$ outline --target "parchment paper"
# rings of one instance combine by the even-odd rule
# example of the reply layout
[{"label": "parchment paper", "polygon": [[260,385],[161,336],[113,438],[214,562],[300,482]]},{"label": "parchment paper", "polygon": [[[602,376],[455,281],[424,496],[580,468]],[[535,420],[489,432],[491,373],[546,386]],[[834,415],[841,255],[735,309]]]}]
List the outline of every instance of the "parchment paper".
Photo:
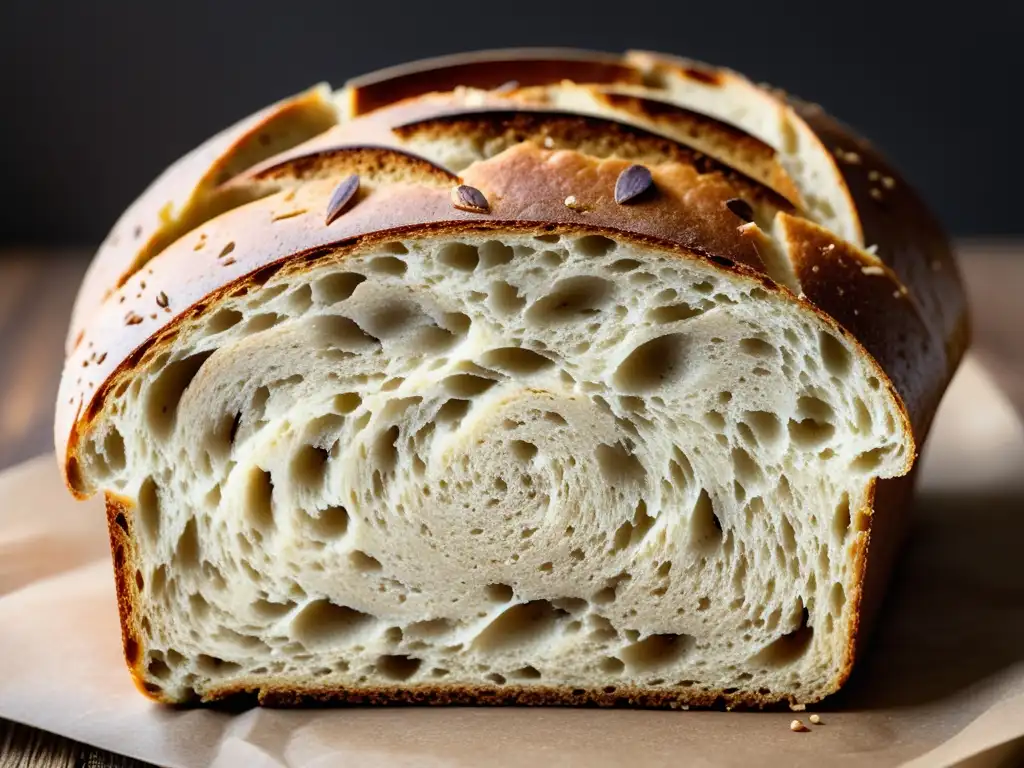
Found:
[{"label": "parchment paper", "polygon": [[286,711],[256,709],[236,715],[205,710],[175,710],[148,703],[132,686],[122,658],[104,516],[99,505],[75,503],[64,493],[52,457],[42,457],[0,475],[0,715],[101,747],[169,766],[529,766],[566,766],[749,765],[928,766],[1009,764],[1016,746],[1005,742],[1024,736],[1024,428],[984,370],[969,361],[945,401],[925,461],[911,539],[903,555],[868,655],[860,662],[846,690],[816,708],[824,722],[807,733],[791,733],[789,720],[811,714],[501,708],[401,708]]}]

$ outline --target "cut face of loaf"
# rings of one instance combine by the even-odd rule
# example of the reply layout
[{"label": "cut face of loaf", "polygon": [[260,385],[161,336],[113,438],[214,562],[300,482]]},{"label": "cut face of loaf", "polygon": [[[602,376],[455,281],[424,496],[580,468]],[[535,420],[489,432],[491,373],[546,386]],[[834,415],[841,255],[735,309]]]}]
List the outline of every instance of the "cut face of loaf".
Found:
[{"label": "cut face of loaf", "polygon": [[369,698],[676,703],[814,701],[837,688],[851,665],[874,479],[904,473],[914,451],[900,403],[872,359],[849,337],[808,307],[704,260],[599,235],[425,237],[391,242],[325,258],[303,273],[278,275],[243,296],[223,299],[188,323],[108,403],[79,452],[81,475],[110,493],[123,600],[131,601],[129,660],[144,689],[164,700],[214,699],[240,690]]}]

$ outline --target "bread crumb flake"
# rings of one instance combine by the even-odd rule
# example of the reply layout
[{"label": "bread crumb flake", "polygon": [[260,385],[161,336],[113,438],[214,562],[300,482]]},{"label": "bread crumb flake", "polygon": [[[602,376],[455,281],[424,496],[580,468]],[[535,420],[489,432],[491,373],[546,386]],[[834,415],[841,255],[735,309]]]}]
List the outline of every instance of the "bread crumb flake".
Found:
[{"label": "bread crumb flake", "polygon": [[802,721],[798,719],[794,719],[790,724],[790,730],[794,732],[806,732],[810,730],[804,725]]},{"label": "bread crumb flake", "polygon": [[809,716],[809,721],[813,724],[817,725],[822,723],[820,716],[817,714],[813,714]]}]

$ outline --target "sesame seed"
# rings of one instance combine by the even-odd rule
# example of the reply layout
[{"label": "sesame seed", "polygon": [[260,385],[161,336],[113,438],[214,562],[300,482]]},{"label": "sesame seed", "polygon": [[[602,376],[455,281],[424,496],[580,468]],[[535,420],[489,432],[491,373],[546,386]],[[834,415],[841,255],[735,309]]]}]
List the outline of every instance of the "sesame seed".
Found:
[{"label": "sesame seed", "polygon": [[816,725],[821,723],[821,717],[817,714],[811,714],[809,718],[811,723]]},{"label": "sesame seed", "polygon": [[564,201],[564,205],[571,210],[579,212],[585,210],[583,205],[580,203],[575,195],[568,195]]},{"label": "sesame seed", "polygon": [[890,176],[883,176],[881,180],[883,187],[890,190],[895,187],[895,179]]},{"label": "sesame seed", "polygon": [[876,201],[881,201],[883,196],[881,190],[873,186],[869,191],[869,195]]},{"label": "sesame seed", "polygon": [[897,290],[893,292],[893,298],[900,299],[903,293],[899,290]]},{"label": "sesame seed", "polygon": [[812,265],[812,273],[817,273],[821,270],[820,269],[818,265],[814,265],[813,267]]},{"label": "sesame seed", "polygon": [[868,174],[868,179],[871,181],[878,181],[880,178],[880,173],[876,170],[871,170]]},{"label": "sesame seed", "polygon": [[875,275],[880,276],[885,274],[884,268],[880,266],[866,266],[861,268],[862,274],[867,275]]}]

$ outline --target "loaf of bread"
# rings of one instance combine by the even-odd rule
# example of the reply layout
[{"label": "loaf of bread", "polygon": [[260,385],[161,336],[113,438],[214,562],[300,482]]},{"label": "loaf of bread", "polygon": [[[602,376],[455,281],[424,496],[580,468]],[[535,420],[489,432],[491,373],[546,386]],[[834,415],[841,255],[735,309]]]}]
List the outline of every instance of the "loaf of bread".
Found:
[{"label": "loaf of bread", "polygon": [[362,77],[334,92],[322,85],[237,123],[173,165],[126,211],[98,252],[76,302],[55,422],[56,451],[74,495],[105,494],[126,661],[139,688],[156,700],[179,703],[253,694],[269,705],[307,701],[734,706],[812,703],[837,690],[848,676],[884,587],[909,500],[912,466],[969,335],[962,286],[947,241],[922,202],[877,152],[821,110],[727,71],[648,52],[614,56],[563,50],[515,50],[447,57]]}]

